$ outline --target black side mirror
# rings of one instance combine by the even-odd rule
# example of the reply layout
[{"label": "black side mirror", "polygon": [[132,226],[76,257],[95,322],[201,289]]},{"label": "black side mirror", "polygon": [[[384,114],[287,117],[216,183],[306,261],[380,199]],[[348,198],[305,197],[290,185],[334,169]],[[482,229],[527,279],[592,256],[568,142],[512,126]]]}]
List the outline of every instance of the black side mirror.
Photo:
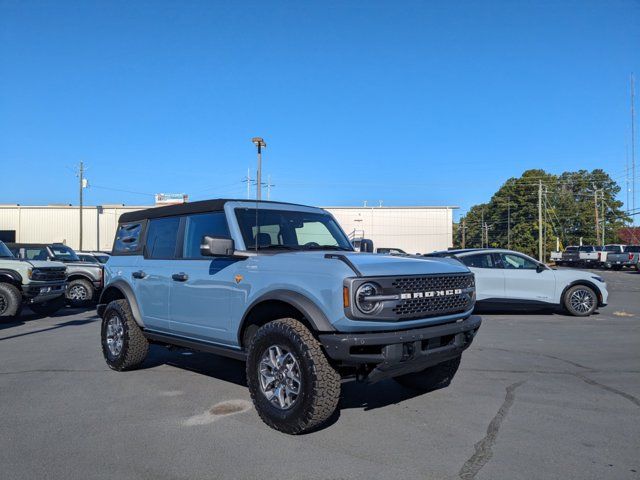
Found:
[{"label": "black side mirror", "polygon": [[200,248],[200,252],[202,256],[209,256],[213,257],[222,256],[231,256],[234,254],[235,248],[234,240],[227,237],[207,236],[202,237]]},{"label": "black side mirror", "polygon": [[540,273],[547,269],[547,267],[543,264],[539,263],[538,265],[537,263],[536,272],[539,273]]},{"label": "black side mirror", "polygon": [[374,245],[372,240],[368,239],[361,239],[360,242],[360,252],[368,252],[370,253],[374,251]]}]

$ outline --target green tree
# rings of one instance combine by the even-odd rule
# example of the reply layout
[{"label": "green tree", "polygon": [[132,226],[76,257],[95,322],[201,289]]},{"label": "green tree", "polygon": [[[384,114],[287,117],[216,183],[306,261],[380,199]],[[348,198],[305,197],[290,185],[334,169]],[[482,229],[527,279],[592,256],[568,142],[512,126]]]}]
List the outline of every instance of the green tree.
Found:
[{"label": "green tree", "polygon": [[577,244],[582,237],[584,244],[601,244],[596,238],[595,217],[596,191],[598,199],[598,217],[604,211],[604,222],[600,219],[605,228],[605,243],[614,241],[614,233],[628,220],[621,209],[622,203],[615,199],[621,188],[602,170],[565,172],[558,176],[538,169],[525,171],[520,178],[509,178],[487,203],[475,205],[462,217],[455,231],[454,242],[455,247],[462,247],[462,230],[465,226],[465,247],[481,247],[483,243],[482,229],[486,224],[485,246],[511,248],[537,257],[539,228],[538,209],[539,190],[542,186],[542,226],[543,246],[545,254],[555,249],[556,237],[560,238],[562,245]]}]

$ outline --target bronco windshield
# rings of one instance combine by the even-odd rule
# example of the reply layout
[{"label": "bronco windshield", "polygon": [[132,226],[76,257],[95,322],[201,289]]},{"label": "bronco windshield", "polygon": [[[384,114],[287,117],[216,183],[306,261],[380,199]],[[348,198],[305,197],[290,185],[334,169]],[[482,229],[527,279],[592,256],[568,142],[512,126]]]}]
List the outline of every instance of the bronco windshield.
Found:
[{"label": "bronco windshield", "polygon": [[69,262],[79,262],[80,260],[75,251],[68,247],[64,245],[54,245],[50,247],[54,255],[54,259],[58,261]]},{"label": "bronco windshield", "polygon": [[0,258],[13,258],[13,254],[12,253],[6,245],[1,241],[0,242]]},{"label": "bronco windshield", "polygon": [[237,208],[236,214],[245,245],[247,249],[271,250],[337,250],[352,251],[353,247],[344,233],[330,214],[297,211],[245,208]]}]

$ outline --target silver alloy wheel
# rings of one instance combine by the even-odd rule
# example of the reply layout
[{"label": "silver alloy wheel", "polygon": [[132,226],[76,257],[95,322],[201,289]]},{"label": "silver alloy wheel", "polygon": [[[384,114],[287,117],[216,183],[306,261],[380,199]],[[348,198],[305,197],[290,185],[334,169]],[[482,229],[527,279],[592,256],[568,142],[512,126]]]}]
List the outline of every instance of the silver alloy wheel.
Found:
[{"label": "silver alloy wheel", "polygon": [[6,297],[2,294],[0,294],[0,314],[2,314],[8,309],[9,303]]},{"label": "silver alloy wheel", "polygon": [[300,367],[297,359],[294,354],[290,352],[285,348],[279,345],[273,345],[265,350],[259,364],[258,373],[258,378],[262,394],[275,406],[280,409],[286,410],[292,407],[296,402],[301,392],[302,383]]},{"label": "silver alloy wheel", "polygon": [[122,322],[120,318],[117,314],[113,314],[107,322],[106,329],[106,340],[108,349],[112,356],[117,357],[122,350],[123,346],[124,330]]},{"label": "silver alloy wheel", "polygon": [[71,287],[68,292],[68,298],[75,301],[84,301],[88,298],[88,293],[86,289],[83,285],[78,284]]},{"label": "silver alloy wheel", "polygon": [[574,291],[571,295],[570,300],[570,304],[572,308],[576,311],[580,313],[586,313],[592,310],[594,306],[595,300],[593,294],[589,290],[583,289],[579,289]]}]

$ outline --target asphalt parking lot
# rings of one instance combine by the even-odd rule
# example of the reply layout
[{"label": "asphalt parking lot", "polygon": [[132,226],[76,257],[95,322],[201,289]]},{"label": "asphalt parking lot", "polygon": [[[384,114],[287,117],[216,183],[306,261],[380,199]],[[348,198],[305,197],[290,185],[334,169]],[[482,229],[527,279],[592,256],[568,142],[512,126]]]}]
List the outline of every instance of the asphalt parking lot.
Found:
[{"label": "asphalt parking lot", "polygon": [[26,315],[20,322],[0,324],[0,477],[4,479],[131,479],[304,478],[333,479],[359,478],[518,479],[629,479],[640,478],[640,276],[634,272],[597,272],[606,277],[611,294],[609,306],[587,319],[549,313],[527,314],[483,314],[484,323],[473,346],[465,353],[460,371],[449,388],[419,396],[389,380],[372,386],[344,383],[339,414],[326,428],[303,436],[287,436],[265,426],[250,405],[242,363],[207,354],[153,347],[144,369],[120,374],[106,368],[99,345],[99,320],[92,310],[68,310],[46,319]]}]

